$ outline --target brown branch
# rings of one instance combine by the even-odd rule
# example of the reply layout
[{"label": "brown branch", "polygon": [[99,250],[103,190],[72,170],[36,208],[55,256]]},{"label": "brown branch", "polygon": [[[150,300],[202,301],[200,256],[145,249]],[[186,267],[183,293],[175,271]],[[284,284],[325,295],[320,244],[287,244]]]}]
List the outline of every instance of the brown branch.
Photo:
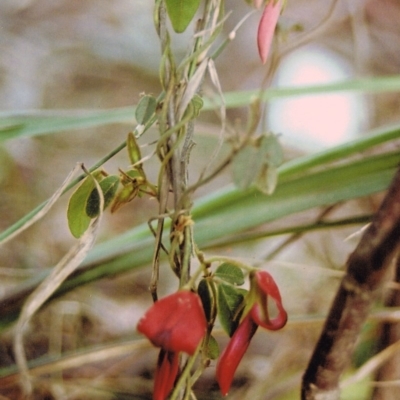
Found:
[{"label": "brown branch", "polygon": [[[396,381],[400,375],[400,352],[393,352],[392,356],[385,364],[380,367],[375,376],[375,380],[379,382]],[[379,349],[381,351],[400,340],[400,326],[399,322],[389,321],[383,324],[380,338]],[[387,387],[383,386],[378,386],[374,388],[372,398],[375,400],[398,400],[399,390],[397,385]],[[397,288],[392,290],[386,301],[386,307],[400,307],[400,292]],[[400,283],[400,258],[398,258],[396,267],[395,282]]]},{"label": "brown branch", "polygon": [[341,375],[348,363],[356,341],[363,325],[383,283],[391,262],[400,245],[400,169],[396,174],[385,198],[380,208],[362,237],[357,247],[347,260],[347,272],[341,283],[333,303],[323,330],[303,378],[302,395],[302,400],[339,400],[339,380]]}]

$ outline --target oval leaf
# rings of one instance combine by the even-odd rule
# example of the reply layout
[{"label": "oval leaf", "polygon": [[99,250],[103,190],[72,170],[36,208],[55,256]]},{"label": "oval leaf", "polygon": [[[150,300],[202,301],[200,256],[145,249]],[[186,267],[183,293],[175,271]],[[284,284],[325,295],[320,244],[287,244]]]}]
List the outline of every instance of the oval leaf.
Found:
[{"label": "oval leaf", "polygon": [[[74,237],[78,238],[82,236],[89,226],[91,219],[86,212],[86,208],[88,200],[92,192],[95,187],[92,177],[86,177],[83,181],[74,192],[71,197],[69,201],[67,212],[68,225],[71,232]],[[97,171],[93,175],[95,179],[100,180],[103,172]]]},{"label": "oval leaf", "polygon": [[239,152],[234,158],[232,163],[232,167],[233,179],[235,185],[239,189],[244,190],[250,187],[258,175],[262,167],[263,163],[258,156],[258,150],[255,146],[251,145],[247,145],[242,149]]},{"label": "oval leaf", "polygon": [[244,299],[244,295],[245,291],[242,289],[237,289],[229,285],[220,283],[218,286],[218,312],[219,318],[222,328],[226,331],[229,336],[232,336],[238,326],[241,314],[241,310],[240,309]]},{"label": "oval leaf", "polygon": [[[120,181],[119,177],[115,175],[111,175],[102,180],[99,184],[102,190],[104,198],[104,210],[111,203],[115,196]],[[95,218],[99,213],[100,204],[100,200],[98,192],[95,187],[91,192],[87,200],[86,207],[86,212],[87,216],[91,218]]]},{"label": "oval leaf", "polygon": [[215,272],[215,276],[222,280],[223,280],[231,284],[238,285],[242,285],[244,282],[244,275],[241,269],[237,266],[230,263],[224,263],[219,266]]},{"label": "oval leaf", "polygon": [[184,32],[198,9],[200,4],[200,0],[165,0],[166,5],[168,14],[175,32],[180,33]]},{"label": "oval leaf", "polygon": [[136,108],[135,113],[135,117],[138,124],[144,125],[150,120],[156,109],[157,103],[156,99],[152,96],[148,95],[144,95],[140,100]]},{"label": "oval leaf", "polygon": [[260,157],[267,160],[268,164],[277,167],[281,165],[284,160],[284,156],[282,147],[278,139],[278,136],[271,133],[262,136],[259,146],[260,150]]}]

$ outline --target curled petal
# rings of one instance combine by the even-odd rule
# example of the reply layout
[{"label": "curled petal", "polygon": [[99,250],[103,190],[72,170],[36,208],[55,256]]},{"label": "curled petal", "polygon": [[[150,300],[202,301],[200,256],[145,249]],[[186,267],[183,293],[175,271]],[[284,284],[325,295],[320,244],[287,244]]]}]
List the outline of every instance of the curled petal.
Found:
[{"label": "curled petal", "polygon": [[262,270],[259,270],[254,273],[254,276],[256,280],[257,285],[261,290],[264,294],[271,296],[275,301],[281,303],[281,297],[279,289],[276,283],[271,275],[266,271]]},{"label": "curled petal", "polygon": [[228,393],[234,377],[235,372],[240,362],[248,348],[251,340],[257,329],[257,325],[253,321],[249,313],[240,324],[234,333],[227,346],[221,355],[217,364],[216,371],[216,376],[221,392],[225,397]]},{"label": "curled petal", "polygon": [[206,332],[207,323],[202,305],[199,296],[194,293],[182,290],[158,301],[152,306],[140,320],[137,327],[138,331],[147,336],[150,341],[156,346],[168,351],[178,353],[182,351],[192,355],[200,343]]},{"label": "curled petal", "polygon": [[274,33],[278,20],[281,10],[282,4],[282,0],[270,0],[264,9],[258,28],[257,39],[259,54],[263,64],[265,64],[269,53],[273,38]]},{"label": "curled petal", "polygon": [[154,382],[153,400],[165,400],[172,389],[174,385],[178,373],[179,365],[179,354],[161,349],[158,359]]},{"label": "curled petal", "polygon": [[250,314],[255,323],[260,326],[266,329],[271,330],[278,330],[282,328],[286,325],[287,319],[287,314],[282,305],[277,304],[278,310],[278,316],[274,318],[270,319],[267,310],[262,309],[259,304],[255,304],[251,310]]},{"label": "curled petal", "polygon": [[[282,328],[287,323],[287,314],[283,306],[281,297],[278,286],[270,274],[265,271],[260,270],[254,273],[253,277],[258,293],[258,302],[254,304],[250,312],[252,319],[253,317],[254,322],[263,327],[270,330],[277,330]],[[268,303],[268,296],[270,296],[274,301],[276,305],[278,313],[276,317],[271,319],[269,318]]]}]

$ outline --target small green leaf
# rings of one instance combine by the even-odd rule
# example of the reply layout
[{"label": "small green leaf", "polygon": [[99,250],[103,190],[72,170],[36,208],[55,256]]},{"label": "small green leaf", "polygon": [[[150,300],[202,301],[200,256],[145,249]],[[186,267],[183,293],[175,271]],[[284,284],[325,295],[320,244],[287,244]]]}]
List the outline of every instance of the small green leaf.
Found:
[{"label": "small green leaf", "polygon": [[260,157],[264,159],[270,165],[277,167],[283,163],[284,159],[283,150],[281,145],[278,139],[278,136],[271,133],[264,135],[261,138],[259,146],[260,152]]},{"label": "small green leaf", "polygon": [[265,194],[272,194],[277,184],[277,173],[276,168],[282,164],[283,160],[283,152],[276,135],[270,133],[260,137],[253,143],[249,144],[242,148],[233,160],[232,170],[234,183],[239,189],[244,190],[254,185]]},{"label": "small green leaf", "polygon": [[218,285],[218,313],[220,322],[222,327],[228,334],[230,337],[234,333],[239,323],[240,318],[241,314],[241,307],[243,302],[244,296],[244,289],[237,289],[232,286],[222,283]]},{"label": "small green leaf", "polygon": [[138,124],[145,125],[150,120],[156,109],[157,103],[155,97],[148,95],[144,95],[140,100],[136,108],[135,113],[135,117]]},{"label": "small green leaf", "polygon": [[210,321],[216,317],[212,315],[215,308],[214,304],[215,300],[213,296],[213,292],[211,287],[210,285],[214,284],[213,282],[208,279],[203,279],[199,282],[198,289],[198,295],[200,296],[207,321],[211,322]]},{"label": "small green leaf", "polygon": [[215,276],[222,280],[234,285],[242,285],[244,282],[244,275],[241,269],[237,266],[230,263],[223,263],[216,269],[215,274]]},{"label": "small green leaf", "polygon": [[239,152],[234,158],[232,163],[232,167],[233,179],[234,183],[239,189],[244,190],[250,187],[259,175],[261,171],[264,161],[259,155],[259,149],[255,146],[251,144],[246,146],[242,149]]},{"label": "small green leaf", "polygon": [[[67,212],[67,216],[69,228],[72,234],[76,238],[80,238],[89,226],[91,219],[86,212],[87,203],[90,196],[92,192],[95,187],[92,177],[88,176],[90,177],[85,178],[81,184],[77,188],[72,195],[69,201]],[[98,171],[92,174],[95,179],[100,180],[102,177],[102,172]]]},{"label": "small green leaf", "polygon": [[200,0],[165,0],[166,5],[168,14],[175,32],[180,33],[184,32],[198,9],[200,4]]},{"label": "small green leaf", "polygon": [[218,342],[216,340],[213,336],[210,336],[207,344],[206,353],[206,357],[212,360],[216,360],[218,357],[220,353]]},{"label": "small green leaf", "polygon": [[[119,177],[115,175],[111,175],[102,180],[99,184],[102,190],[104,198],[104,208],[105,210],[114,198],[120,181]],[[98,192],[95,187],[91,192],[87,200],[86,207],[86,212],[87,216],[91,218],[95,218],[99,214],[100,200]]]},{"label": "small green leaf", "polygon": [[138,145],[135,137],[132,132],[129,132],[127,140],[127,148],[129,157],[132,165],[135,164],[141,160],[141,154],[139,145]]}]

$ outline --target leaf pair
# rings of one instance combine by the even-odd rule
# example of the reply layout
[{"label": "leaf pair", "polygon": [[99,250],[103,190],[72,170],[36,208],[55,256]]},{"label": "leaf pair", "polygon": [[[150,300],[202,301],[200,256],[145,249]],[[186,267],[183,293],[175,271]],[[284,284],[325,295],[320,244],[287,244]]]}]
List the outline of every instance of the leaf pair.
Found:
[{"label": "leaf pair", "polygon": [[[217,269],[212,278],[206,278],[199,282],[198,292],[202,300],[204,310],[206,314],[207,320],[213,322],[216,316],[216,307],[218,310],[218,315],[221,325],[230,337],[236,329],[240,319],[244,297],[247,293],[246,289],[237,288],[244,283],[244,276],[242,270],[238,267],[230,263],[223,263]],[[217,289],[214,288],[217,284]],[[217,298],[214,297],[217,293]]]}]

